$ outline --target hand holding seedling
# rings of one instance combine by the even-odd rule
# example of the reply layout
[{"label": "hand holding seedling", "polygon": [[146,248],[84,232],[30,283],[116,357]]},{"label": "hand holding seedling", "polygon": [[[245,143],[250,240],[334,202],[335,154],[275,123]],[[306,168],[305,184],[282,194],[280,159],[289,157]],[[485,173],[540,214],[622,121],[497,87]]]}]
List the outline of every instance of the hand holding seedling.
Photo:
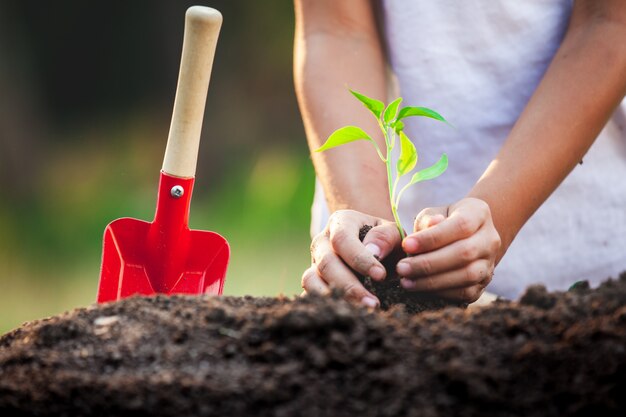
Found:
[{"label": "hand holding seedling", "polygon": [[[400,246],[401,240],[395,223],[387,220],[352,210],[337,210],[330,217],[328,222],[323,231],[314,238],[311,244],[312,265],[304,273],[302,277],[302,287],[309,293],[314,292],[324,294],[329,293],[329,287],[339,288],[344,291],[345,298],[354,302],[360,302],[370,307],[378,306],[380,303],[377,297],[365,289],[353,272],[369,276],[375,280],[383,280],[386,275],[386,270],[379,260],[388,257],[392,252],[401,253]],[[367,234],[363,242],[359,241],[359,231],[363,225],[374,226]]]},{"label": "hand holding seedling", "polygon": [[419,213],[414,224],[414,233],[408,236],[402,243],[403,250],[409,255],[397,264],[396,271],[402,277],[401,284],[406,290],[432,292],[446,298],[462,300],[472,302],[478,299],[492,278],[501,241],[492,219],[489,206],[482,200],[474,198],[465,198],[449,206],[426,209]]},{"label": "hand holding seedling", "polygon": [[[313,261],[311,267],[303,274],[303,287],[308,291],[326,292],[329,284],[345,289],[347,298],[372,306],[378,304],[378,300],[364,288],[351,272],[355,271],[376,280],[384,279],[387,273],[379,261],[392,253],[398,254],[400,246],[407,254],[419,256],[404,259],[398,264],[397,271],[402,278],[402,285],[408,290],[434,292],[445,297],[472,301],[476,300],[490,281],[495,263],[496,246],[499,249],[499,236],[494,227],[488,205],[477,199],[464,199],[451,206],[424,210],[417,217],[413,234],[403,241],[405,234],[396,212],[403,192],[412,184],[441,175],[448,165],[445,153],[437,163],[414,174],[408,184],[398,190],[399,178],[411,172],[417,162],[417,151],[403,131],[402,119],[409,116],[424,116],[445,122],[438,113],[424,107],[408,107],[398,110],[401,99],[397,99],[385,108],[383,103],[354,92],[353,93],[376,117],[385,139],[386,153],[382,153],[375,141],[365,131],[353,126],[344,127],[334,132],[318,151],[324,150],[358,140],[370,141],[387,169],[390,205],[396,223],[391,222],[351,210],[340,210],[333,213],[324,231],[314,238],[311,248]],[[401,149],[400,157],[395,166],[396,172],[394,177],[390,154],[399,136]],[[361,243],[358,238],[359,228],[366,224],[374,226]]]},{"label": "hand holding seedling", "polygon": [[[304,272],[302,284],[306,291],[326,293],[330,285],[343,289],[347,299],[370,306],[378,306],[379,300],[364,288],[354,275],[352,270],[380,281],[386,277],[386,272],[379,260],[391,258],[399,261],[395,270],[402,278],[401,285],[408,291],[428,292],[447,298],[471,302],[477,300],[491,280],[501,242],[492,220],[488,205],[480,199],[465,198],[450,206],[424,209],[418,215],[415,221],[414,233],[407,236],[400,251],[400,239],[395,223],[351,210],[339,210],[332,214],[325,230],[314,238],[311,246],[313,262],[311,267]],[[362,242],[357,238],[360,227],[365,224],[374,225]]]}]

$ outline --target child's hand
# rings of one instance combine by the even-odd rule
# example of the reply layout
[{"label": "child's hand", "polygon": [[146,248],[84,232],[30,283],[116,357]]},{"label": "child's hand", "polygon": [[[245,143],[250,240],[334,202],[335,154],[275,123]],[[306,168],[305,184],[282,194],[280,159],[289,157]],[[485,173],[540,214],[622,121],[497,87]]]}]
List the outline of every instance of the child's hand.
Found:
[{"label": "child's hand", "polygon": [[484,201],[473,198],[465,198],[454,204],[446,207],[424,209],[416,218],[414,227],[415,233],[406,237],[402,244],[404,251],[412,256],[400,261],[397,266],[397,273],[402,277],[401,285],[407,290],[433,292],[447,298],[456,299],[472,302],[477,300],[491,280],[501,242],[500,237],[493,223],[489,206]]},{"label": "child's hand", "polygon": [[[381,304],[376,296],[367,291],[359,281],[354,272],[369,276],[375,280],[383,280],[386,275],[386,270],[379,261],[400,246],[400,236],[395,223],[351,210],[339,210],[332,214],[325,229],[313,239],[311,246],[312,264],[304,273],[302,279],[302,286],[307,293],[315,292],[322,293],[327,293],[331,287],[344,290],[346,299],[373,307]],[[374,226],[367,234],[365,239],[362,243],[359,238],[359,230],[365,225]]]}]

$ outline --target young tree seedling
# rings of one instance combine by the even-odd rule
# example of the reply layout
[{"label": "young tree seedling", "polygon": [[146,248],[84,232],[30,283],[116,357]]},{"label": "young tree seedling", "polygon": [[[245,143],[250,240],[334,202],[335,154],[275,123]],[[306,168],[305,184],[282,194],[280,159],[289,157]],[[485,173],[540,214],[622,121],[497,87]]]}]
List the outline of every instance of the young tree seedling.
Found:
[{"label": "young tree seedling", "polygon": [[[402,241],[406,236],[398,215],[398,208],[401,197],[408,187],[419,182],[435,178],[442,174],[447,169],[448,163],[447,155],[443,153],[439,160],[431,166],[416,172],[405,186],[398,190],[399,182],[401,177],[410,173],[416,167],[418,155],[414,145],[404,132],[404,124],[402,120],[408,117],[417,116],[428,117],[442,122],[448,123],[440,114],[428,108],[409,106],[399,109],[402,100],[401,96],[385,106],[383,102],[366,96],[355,91],[349,90],[376,118],[383,135],[386,147],[386,151],[384,155],[374,139],[359,127],[353,126],[345,126],[333,132],[326,141],[316,152],[320,152],[352,142],[359,140],[366,140],[373,144],[379,157],[386,167],[389,190],[389,200],[394,218]],[[395,174],[391,156],[398,137],[400,145],[400,155],[395,165]]]}]

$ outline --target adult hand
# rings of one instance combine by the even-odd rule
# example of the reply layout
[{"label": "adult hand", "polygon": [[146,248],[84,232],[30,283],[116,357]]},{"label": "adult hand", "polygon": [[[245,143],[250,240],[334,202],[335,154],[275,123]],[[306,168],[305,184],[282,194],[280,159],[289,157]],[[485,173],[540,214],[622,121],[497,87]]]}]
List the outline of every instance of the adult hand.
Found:
[{"label": "adult hand", "polygon": [[491,280],[501,244],[500,236],[493,223],[489,206],[482,200],[474,198],[465,198],[447,207],[429,208],[422,211],[415,220],[414,233],[406,237],[402,244],[404,251],[412,256],[401,260],[397,265],[397,273],[402,277],[401,284],[406,290],[437,293],[442,297],[472,302],[477,300]]},{"label": "adult hand", "polygon": [[[343,291],[346,299],[355,302],[359,302],[370,307],[377,307],[380,303],[378,298],[365,289],[358,279],[356,273],[370,277],[375,280],[383,280],[386,275],[386,270],[379,260],[383,259],[396,249],[400,249],[401,239],[395,223],[376,217],[352,210],[340,210],[333,213],[323,231],[314,238],[311,245],[312,265],[304,273],[302,277],[302,286],[307,293],[315,292],[324,294],[329,292],[331,288],[337,288]],[[362,243],[359,238],[360,229],[366,225],[373,226]]]}]

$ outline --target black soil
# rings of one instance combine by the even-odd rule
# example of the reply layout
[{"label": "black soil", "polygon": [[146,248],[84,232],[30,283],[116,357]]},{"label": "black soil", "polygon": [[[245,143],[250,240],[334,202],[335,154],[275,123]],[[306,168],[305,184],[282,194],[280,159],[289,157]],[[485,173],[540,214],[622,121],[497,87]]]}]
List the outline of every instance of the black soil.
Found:
[{"label": "black soil", "polygon": [[[380,309],[387,310],[395,306],[401,306],[409,313],[413,314],[425,311],[429,311],[441,309],[449,306],[466,307],[467,303],[446,299],[426,293],[406,291],[400,284],[400,280],[395,271],[396,264],[399,259],[392,256],[382,262],[387,272],[387,278],[381,281],[376,281],[366,276],[358,276],[364,287],[373,294],[377,296],[380,302]],[[369,225],[364,225],[359,232],[359,237],[362,242],[368,233],[373,227]]]},{"label": "black soil", "polygon": [[501,301],[479,309],[450,308],[410,316],[401,308],[383,312],[351,305],[337,296],[296,298],[167,297],[133,298],[114,303],[78,309],[59,316],[28,323],[0,338],[0,416],[35,415],[97,416],[102,415],[171,416],[584,416],[626,416],[626,274],[617,281],[608,281],[595,291],[582,287],[567,293],[548,293],[541,287],[532,287],[518,303]]}]

